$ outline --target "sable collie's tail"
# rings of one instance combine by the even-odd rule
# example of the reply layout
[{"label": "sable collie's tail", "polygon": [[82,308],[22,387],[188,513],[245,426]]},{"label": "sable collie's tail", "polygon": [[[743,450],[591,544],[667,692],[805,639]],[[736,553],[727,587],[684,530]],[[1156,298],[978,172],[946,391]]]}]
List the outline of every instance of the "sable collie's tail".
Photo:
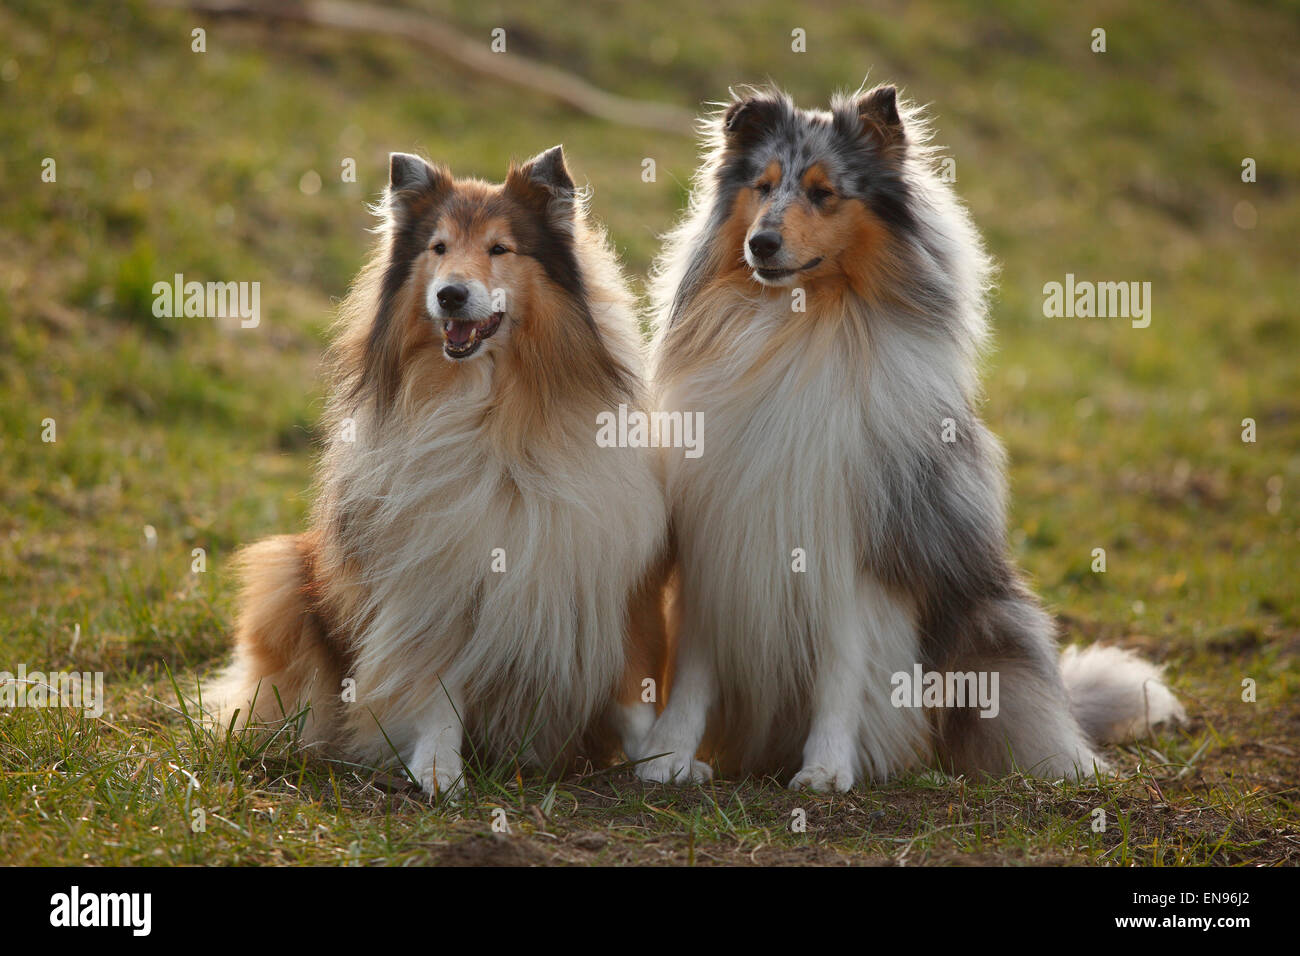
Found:
[{"label": "sable collie's tail", "polygon": [[285,719],[310,706],[301,742],[327,741],[337,725],[341,683],[347,665],[330,640],[311,599],[314,540],[310,535],[287,535],[268,538],[245,549],[239,557],[242,584],[233,663],[204,692],[204,708],[226,728],[237,713],[236,728],[263,725],[278,726]]},{"label": "sable collie's tail", "polygon": [[1082,729],[1094,743],[1120,742],[1148,733],[1153,726],[1167,722],[1182,722],[1185,718],[1184,708],[1161,678],[1162,669],[1129,651],[1109,646],[1093,645],[1083,648],[1067,647],[1061,655],[1061,672],[1069,696],[1071,713]]}]

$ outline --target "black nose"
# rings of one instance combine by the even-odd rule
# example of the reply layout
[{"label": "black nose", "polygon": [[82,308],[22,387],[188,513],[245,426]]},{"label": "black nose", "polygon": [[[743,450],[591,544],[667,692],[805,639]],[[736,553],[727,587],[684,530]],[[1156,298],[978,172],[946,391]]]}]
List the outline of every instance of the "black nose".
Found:
[{"label": "black nose", "polygon": [[760,259],[765,259],[771,256],[781,248],[782,242],[780,234],[773,230],[766,230],[754,234],[749,240],[748,245],[754,256]]},{"label": "black nose", "polygon": [[455,312],[465,305],[469,296],[469,290],[465,284],[450,284],[438,289],[436,294],[439,305],[448,312]]}]

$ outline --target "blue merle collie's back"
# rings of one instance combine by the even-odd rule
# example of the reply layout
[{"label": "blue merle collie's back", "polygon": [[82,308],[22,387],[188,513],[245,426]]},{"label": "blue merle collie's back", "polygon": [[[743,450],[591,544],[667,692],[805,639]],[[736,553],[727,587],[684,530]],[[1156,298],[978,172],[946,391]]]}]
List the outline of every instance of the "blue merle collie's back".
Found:
[{"label": "blue merle collie's back", "polygon": [[[697,460],[669,451],[664,462],[680,569],[679,646],[672,694],[643,751],[662,755],[639,766],[643,779],[664,782],[708,779],[712,758],[729,773],[792,773],[791,787],[844,790],[863,778],[878,780],[932,757],[949,771],[1002,773],[1014,768],[1051,778],[1079,776],[1102,764],[1095,747],[1182,713],[1155,667],[1122,650],[1096,647],[1059,656],[1051,620],[1021,581],[1006,546],[1004,461],[1000,444],[977,417],[977,360],[985,338],[990,264],[967,212],[937,172],[923,119],[888,86],[835,98],[829,111],[800,110],[781,92],[748,90],[705,122],[705,154],[685,220],[671,233],[655,275],[657,318],[654,383],[659,408],[701,414],[709,442]],[[918,664],[925,673],[997,675],[997,707],[914,707],[896,675],[914,676]]]}]

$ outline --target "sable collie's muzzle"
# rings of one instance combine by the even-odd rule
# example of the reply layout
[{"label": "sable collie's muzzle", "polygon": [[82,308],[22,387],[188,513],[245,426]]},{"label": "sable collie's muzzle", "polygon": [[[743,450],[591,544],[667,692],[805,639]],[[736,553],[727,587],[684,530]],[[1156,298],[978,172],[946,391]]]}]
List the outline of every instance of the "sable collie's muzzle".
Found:
[{"label": "sable collie's muzzle", "polygon": [[490,310],[490,296],[481,281],[461,282],[452,280],[433,284],[429,287],[426,304],[430,315],[442,328],[444,354],[449,358],[458,360],[468,358],[477,352],[484,341],[492,337],[500,327],[505,312]]},{"label": "sable collie's muzzle", "polygon": [[491,314],[487,319],[477,321],[448,319],[443,319],[444,351],[448,357],[459,359],[468,357],[476,352],[484,340],[490,338],[498,329],[504,313],[499,312]]}]

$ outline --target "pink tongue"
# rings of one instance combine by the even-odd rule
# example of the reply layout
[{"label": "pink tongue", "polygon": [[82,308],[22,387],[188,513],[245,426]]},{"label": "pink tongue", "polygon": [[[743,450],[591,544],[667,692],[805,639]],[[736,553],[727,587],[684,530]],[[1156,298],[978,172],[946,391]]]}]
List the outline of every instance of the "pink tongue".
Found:
[{"label": "pink tongue", "polygon": [[455,346],[462,346],[468,344],[471,338],[475,325],[473,322],[461,322],[453,321],[449,329],[445,330],[445,334],[448,341]]}]

